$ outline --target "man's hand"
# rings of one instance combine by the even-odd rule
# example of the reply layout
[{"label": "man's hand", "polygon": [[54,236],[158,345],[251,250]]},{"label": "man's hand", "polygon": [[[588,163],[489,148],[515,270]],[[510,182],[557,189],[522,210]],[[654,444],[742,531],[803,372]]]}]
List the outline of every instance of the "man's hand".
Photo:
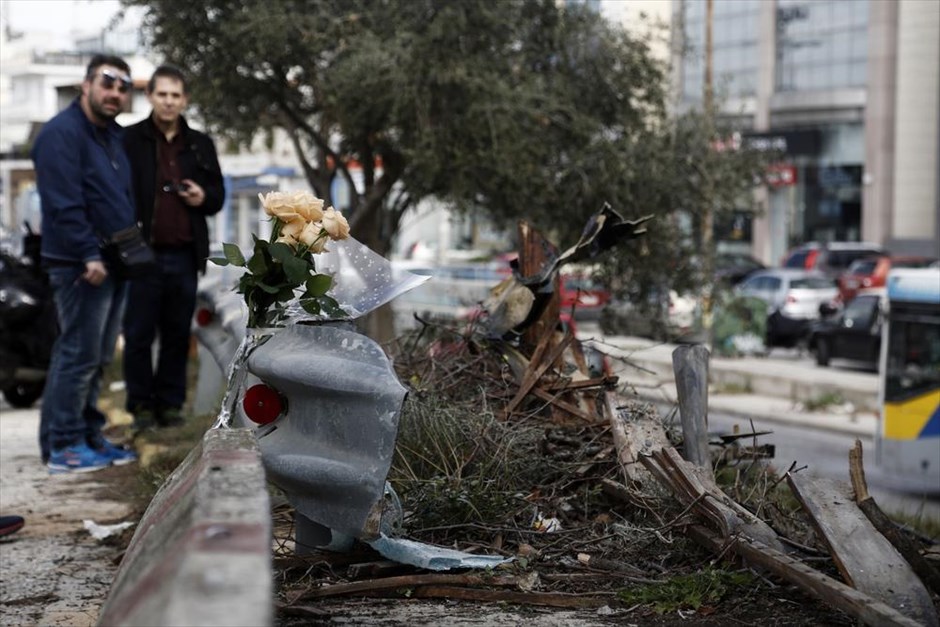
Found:
[{"label": "man's hand", "polygon": [[85,267],[86,269],[82,276],[83,279],[93,286],[100,286],[108,275],[107,271],[103,262],[99,260],[92,260],[85,262]]},{"label": "man's hand", "polygon": [[184,179],[180,182],[187,187],[185,190],[179,192],[179,194],[187,205],[194,207],[201,206],[205,200],[205,191],[200,185],[191,179]]}]

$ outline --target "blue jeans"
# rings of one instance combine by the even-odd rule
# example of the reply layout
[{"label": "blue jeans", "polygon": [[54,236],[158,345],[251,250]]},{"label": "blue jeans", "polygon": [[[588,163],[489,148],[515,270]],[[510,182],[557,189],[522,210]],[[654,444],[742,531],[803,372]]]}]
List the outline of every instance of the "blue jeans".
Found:
[{"label": "blue jeans", "polygon": [[[166,409],[181,409],[186,397],[186,372],[190,343],[192,319],[195,308],[198,276],[194,255],[190,247],[167,249],[156,249],[157,271],[148,276],[130,281],[127,307],[124,319],[124,372],[127,394],[127,410],[134,413],[144,410],[159,412]],[[159,337],[159,351],[155,372],[153,365],[152,346]]]},{"label": "blue jeans", "polygon": [[46,381],[41,409],[40,444],[43,458],[47,459],[51,452],[99,436],[106,419],[96,407],[104,368],[113,360],[116,340],[119,332],[126,294],[126,284],[108,276],[100,286],[93,286],[83,279],[84,265],[50,267],[48,271],[56,308],[60,330],[54,346]]}]

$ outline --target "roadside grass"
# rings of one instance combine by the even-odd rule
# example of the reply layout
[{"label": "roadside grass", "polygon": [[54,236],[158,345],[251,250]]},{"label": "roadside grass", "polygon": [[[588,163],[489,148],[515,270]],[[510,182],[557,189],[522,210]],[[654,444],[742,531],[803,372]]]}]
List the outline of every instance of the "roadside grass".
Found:
[{"label": "roadside grass", "polygon": [[885,513],[889,518],[904,527],[906,527],[936,543],[940,542],[940,519],[927,517],[922,514],[912,514],[903,512],[889,511]]},{"label": "roadside grass", "polygon": [[[483,521],[503,521],[532,508],[523,497],[551,473],[546,459],[523,453],[537,451],[541,433],[538,429],[498,421],[491,411],[484,409],[475,410],[455,404],[451,398],[430,389],[409,395],[402,410],[394,459],[388,478],[398,493],[409,516],[405,521],[405,525],[423,528]],[[480,403],[485,407],[485,400],[481,394]]]},{"label": "roadside grass", "polygon": [[802,405],[806,411],[813,412],[826,409],[832,406],[841,405],[845,402],[842,396],[837,392],[826,392],[802,401]]},{"label": "roadside grass", "polygon": [[669,614],[685,610],[701,611],[705,606],[713,606],[729,596],[739,594],[739,590],[754,587],[756,577],[748,571],[734,571],[708,567],[698,572],[670,577],[654,584],[640,585],[618,592],[618,598],[629,605],[639,604],[651,607],[657,614]]},{"label": "roadside grass", "polygon": [[743,383],[730,381],[716,384],[710,388],[710,393],[715,394],[737,395],[742,394],[751,394],[754,390],[750,378]]}]

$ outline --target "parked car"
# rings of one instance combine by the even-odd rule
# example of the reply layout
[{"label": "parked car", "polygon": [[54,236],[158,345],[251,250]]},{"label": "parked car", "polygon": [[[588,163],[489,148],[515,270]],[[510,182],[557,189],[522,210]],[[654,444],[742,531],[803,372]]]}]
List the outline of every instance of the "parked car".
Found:
[{"label": "parked car", "polygon": [[861,290],[843,309],[828,317],[824,317],[813,324],[810,332],[809,347],[815,354],[817,365],[827,366],[832,359],[845,359],[863,363],[872,368],[877,368],[880,358],[884,297],[886,291],[882,288]]},{"label": "parked car", "polygon": [[834,278],[846,270],[851,263],[860,258],[875,255],[885,254],[885,250],[878,244],[865,242],[838,242],[820,243],[812,242],[800,246],[790,251],[784,258],[781,264],[782,267],[817,271]]},{"label": "parked car", "polygon": [[612,335],[629,335],[667,341],[681,341],[693,332],[696,315],[697,302],[694,297],[680,294],[671,290],[654,290],[641,302],[632,302],[628,300],[613,300],[603,309],[600,320],[600,325],[603,332]]},{"label": "parked car", "polygon": [[599,283],[593,279],[580,274],[562,274],[560,278],[560,310],[564,313],[570,313],[573,309],[575,318],[579,320],[598,319],[602,310],[610,300],[610,293]]},{"label": "parked car", "polygon": [[818,272],[788,268],[775,268],[755,272],[733,290],[736,295],[759,298],[767,303],[768,318],[766,343],[768,347],[777,346],[793,347],[808,336],[810,328],[810,322],[820,317],[820,305],[831,303],[839,294],[834,280]]},{"label": "parked car", "polygon": [[843,303],[849,303],[860,289],[884,287],[888,273],[893,268],[925,268],[937,260],[935,258],[919,256],[898,256],[880,255],[861,258],[854,261],[838,279],[840,297]]},{"label": "parked car", "polygon": [[764,264],[750,256],[745,254],[735,253],[719,253],[715,259],[715,278],[717,283],[732,286],[736,285],[746,278],[752,273],[765,268]]}]

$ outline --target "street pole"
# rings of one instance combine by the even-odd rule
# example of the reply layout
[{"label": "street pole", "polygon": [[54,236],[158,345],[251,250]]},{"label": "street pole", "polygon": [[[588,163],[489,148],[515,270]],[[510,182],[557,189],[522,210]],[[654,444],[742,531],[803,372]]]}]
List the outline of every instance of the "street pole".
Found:
[{"label": "street pole", "polygon": [[[702,194],[703,202],[701,217],[701,251],[704,267],[704,289],[702,305],[702,326],[710,340],[710,332],[712,320],[712,306],[714,271],[713,213],[712,200],[713,196],[711,170],[711,160],[707,158],[705,163]],[[704,79],[703,103],[707,146],[707,154],[713,149],[714,133],[713,51],[713,26],[714,0],[706,0]]]}]

